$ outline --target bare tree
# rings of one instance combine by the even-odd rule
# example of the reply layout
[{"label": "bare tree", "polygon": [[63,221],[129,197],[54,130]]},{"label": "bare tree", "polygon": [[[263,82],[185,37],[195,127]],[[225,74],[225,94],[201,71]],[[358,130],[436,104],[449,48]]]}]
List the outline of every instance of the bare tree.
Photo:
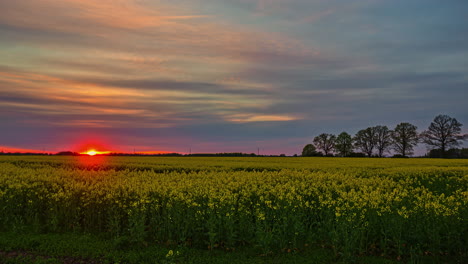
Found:
[{"label": "bare tree", "polygon": [[433,148],[439,149],[443,156],[447,149],[458,146],[464,138],[463,135],[460,135],[462,124],[455,119],[447,115],[437,115],[431,123],[428,129],[421,134],[421,138],[423,142]]},{"label": "bare tree", "polygon": [[413,154],[413,149],[418,143],[419,137],[418,139],[417,127],[409,123],[399,123],[392,132],[392,146],[394,151],[398,154],[405,156]]},{"label": "bare tree", "polygon": [[387,126],[377,126],[373,128],[375,130],[376,142],[376,149],[377,147],[379,157],[383,157],[383,154],[388,150],[391,145],[392,142],[391,137],[391,130],[389,130]]},{"label": "bare tree", "polygon": [[341,132],[336,139],[335,144],[335,151],[341,155],[343,157],[349,156],[351,153],[353,149],[353,141],[352,136],[345,132]]},{"label": "bare tree", "polygon": [[325,156],[326,156],[332,152],[334,148],[335,144],[336,137],[335,135],[323,133],[318,136],[314,138],[313,142],[316,148],[323,151]]},{"label": "bare tree", "polygon": [[368,157],[371,157],[374,149],[376,145],[376,134],[375,127],[371,127],[358,131],[354,138],[354,142],[355,147],[368,155]]}]

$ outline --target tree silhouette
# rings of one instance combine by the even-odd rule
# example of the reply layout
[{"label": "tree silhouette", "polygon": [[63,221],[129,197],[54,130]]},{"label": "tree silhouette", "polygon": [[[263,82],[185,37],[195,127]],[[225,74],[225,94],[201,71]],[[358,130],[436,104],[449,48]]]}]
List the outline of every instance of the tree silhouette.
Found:
[{"label": "tree silhouette", "polygon": [[409,123],[399,123],[392,132],[392,147],[395,152],[400,155],[405,156],[413,154],[413,149],[418,143],[419,137],[418,139],[417,127]]},{"label": "tree silhouette", "polygon": [[338,136],[335,141],[335,150],[340,156],[344,157],[348,156],[352,153],[353,147],[353,141],[352,136],[345,132],[341,132]]},{"label": "tree silhouette", "polygon": [[330,134],[323,133],[318,136],[314,138],[313,142],[316,148],[323,151],[325,156],[329,155],[333,151],[335,144],[336,136],[331,134]]},{"label": "tree silhouette", "polygon": [[302,156],[305,157],[317,156],[317,154],[315,146],[312,144],[307,144],[304,148],[303,147]]},{"label": "tree silhouette", "polygon": [[356,148],[360,149],[360,150],[368,155],[368,157],[371,157],[374,149],[376,145],[376,134],[375,127],[370,127],[365,129],[364,129],[357,132],[354,138],[354,144]]},{"label": "tree silhouette", "polygon": [[447,115],[437,115],[434,119],[427,130],[421,133],[421,138],[423,142],[433,148],[439,149],[444,157],[447,149],[458,146],[464,138],[464,136],[460,135],[462,124],[455,119]]},{"label": "tree silhouette", "polygon": [[388,128],[387,126],[377,126],[373,128],[375,131],[376,147],[378,151],[378,155],[379,157],[383,157],[383,155],[388,149],[391,145],[392,142],[391,137],[391,132]]}]

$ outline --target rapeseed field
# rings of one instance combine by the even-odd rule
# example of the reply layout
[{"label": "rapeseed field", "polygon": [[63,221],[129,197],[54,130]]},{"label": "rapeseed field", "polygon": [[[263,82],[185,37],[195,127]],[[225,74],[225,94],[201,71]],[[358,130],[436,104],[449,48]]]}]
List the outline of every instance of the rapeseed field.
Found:
[{"label": "rapeseed field", "polygon": [[235,251],[245,247],[255,248],[259,254],[274,254],[278,252],[299,252],[309,247],[327,247],[340,258],[347,259],[362,255],[389,256],[394,259],[422,255],[443,255],[466,256],[468,232],[468,160],[338,158],[274,158],[260,157],[236,158],[168,157],[24,157],[0,156],[0,231],[13,230],[41,233],[56,233],[69,232],[97,234],[127,244],[147,245],[157,243],[163,245],[179,245],[209,250]]}]

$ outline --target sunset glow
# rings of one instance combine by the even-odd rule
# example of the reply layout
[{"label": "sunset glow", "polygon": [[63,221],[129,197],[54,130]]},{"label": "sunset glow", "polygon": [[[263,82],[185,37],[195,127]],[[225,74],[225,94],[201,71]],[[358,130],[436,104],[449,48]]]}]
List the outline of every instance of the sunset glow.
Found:
[{"label": "sunset glow", "polygon": [[[360,128],[381,124],[393,126],[402,121],[408,121],[423,130],[436,114],[448,114],[464,124],[462,134],[468,133],[468,112],[466,106],[468,39],[467,1],[403,0],[386,1],[308,0],[198,0],[161,1],[141,0],[24,0],[16,1],[0,0],[0,146],[9,146],[3,152],[27,151],[41,153],[73,152],[94,156],[107,152],[136,154],[252,152],[272,155],[299,154],[315,135],[325,132],[338,134],[344,131],[354,135]],[[422,146],[420,155],[427,150]]]},{"label": "sunset glow", "polygon": [[80,154],[92,156],[99,155],[104,155],[112,153],[109,151],[99,151],[92,149],[90,150],[89,150],[85,152],[81,152]]},{"label": "sunset glow", "polygon": [[91,150],[86,153],[87,154],[91,156],[93,156],[97,154],[97,152],[93,150]]}]

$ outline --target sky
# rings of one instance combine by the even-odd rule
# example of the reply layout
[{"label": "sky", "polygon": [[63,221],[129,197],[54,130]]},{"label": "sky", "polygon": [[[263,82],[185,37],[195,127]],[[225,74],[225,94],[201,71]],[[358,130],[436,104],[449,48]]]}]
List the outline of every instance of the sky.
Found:
[{"label": "sky", "polygon": [[68,150],[79,151],[90,146],[119,152],[168,152],[191,153],[238,152],[268,154],[300,154],[304,146],[320,133],[338,133],[345,131],[351,134],[370,126],[385,125],[392,129],[400,122],[410,122],[423,132],[437,114],[447,114],[464,124],[463,132],[468,134],[468,0],[410,0],[226,0],[0,0],[0,145],[2,149],[21,149],[51,152]]}]

